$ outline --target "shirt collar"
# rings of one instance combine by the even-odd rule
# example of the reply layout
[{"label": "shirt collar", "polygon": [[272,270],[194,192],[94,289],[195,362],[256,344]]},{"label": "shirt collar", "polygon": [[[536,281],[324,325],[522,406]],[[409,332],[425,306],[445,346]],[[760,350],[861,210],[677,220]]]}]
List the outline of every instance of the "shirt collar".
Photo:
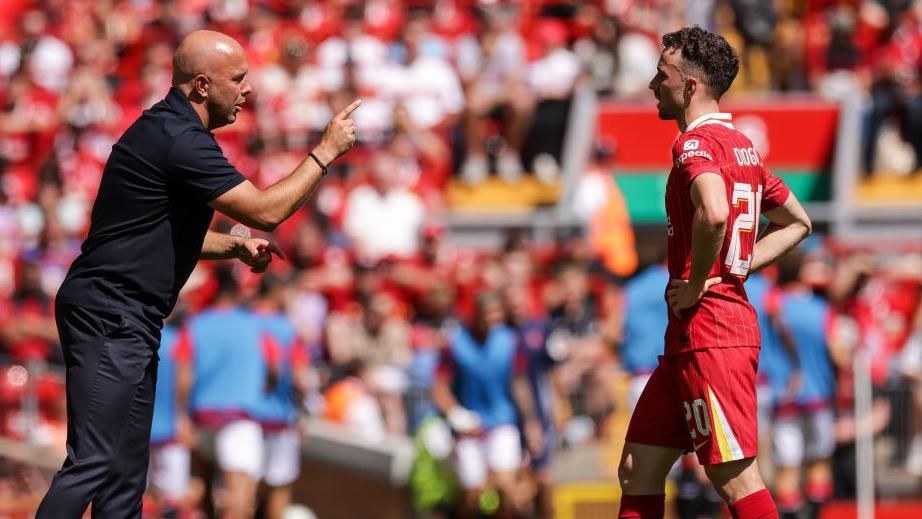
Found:
[{"label": "shirt collar", "polygon": [[196,111],[193,108],[190,101],[186,97],[177,87],[171,87],[164,101],[171,108],[175,110],[183,116],[183,118],[196,123],[204,127],[200,118]]},{"label": "shirt collar", "polygon": [[692,130],[705,124],[711,124],[715,123],[733,126],[728,123],[732,120],[732,114],[728,113],[720,113],[716,112],[702,115],[687,125],[686,132]]}]

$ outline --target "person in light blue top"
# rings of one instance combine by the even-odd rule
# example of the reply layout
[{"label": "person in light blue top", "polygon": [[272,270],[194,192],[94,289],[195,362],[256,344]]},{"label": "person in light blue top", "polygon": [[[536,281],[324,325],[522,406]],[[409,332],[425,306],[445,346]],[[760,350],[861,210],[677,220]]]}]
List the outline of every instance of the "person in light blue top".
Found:
[{"label": "person in light blue top", "polygon": [[[776,469],[776,490],[781,516],[817,518],[823,503],[831,496],[832,488],[831,456],[835,447],[834,418],[832,403],[835,387],[834,369],[829,354],[829,339],[833,326],[833,313],[827,300],[813,291],[802,279],[804,256],[797,251],[783,258],[779,265],[778,290],[772,303],[777,309],[777,329],[796,347],[796,359],[788,367],[790,374],[788,398],[776,404],[773,431],[773,446]],[[803,471],[806,481],[800,482]]]},{"label": "person in light blue top", "polygon": [[197,426],[213,435],[216,462],[222,473],[223,492],[230,497],[222,502],[222,515],[247,517],[255,510],[256,486],[264,473],[264,445],[262,428],[257,418],[266,392],[271,385],[269,367],[278,355],[262,324],[252,312],[239,305],[237,284],[229,270],[217,269],[218,287],[213,306],[190,318],[186,323],[187,350],[182,356],[179,407],[188,409]]},{"label": "person in light blue top", "polygon": [[623,336],[621,347],[621,356],[623,367],[631,376],[629,395],[630,405],[632,409],[638,400],[649,377],[658,364],[658,358],[663,352],[663,339],[668,323],[669,313],[663,293],[671,278],[664,263],[657,263],[648,267],[630,279],[624,286],[624,313]]},{"label": "person in light blue top", "polygon": [[190,479],[191,457],[188,441],[177,425],[179,418],[176,411],[176,367],[177,353],[182,347],[182,331],[172,316],[161,332],[161,343],[159,351],[159,362],[151,434],[151,453],[148,478],[148,488],[165,509],[176,509],[183,506],[183,502],[188,496]]},{"label": "person in light blue top", "polygon": [[[759,388],[760,410],[764,408],[770,410],[776,401],[784,397],[788,390],[788,385],[791,375],[792,362],[790,348],[783,343],[777,329],[773,316],[774,309],[769,299],[774,290],[774,284],[764,273],[755,273],[750,275],[745,284],[746,292],[750,302],[756,311],[760,330],[761,346],[759,361],[757,384]],[[760,420],[760,428],[765,421],[766,426],[768,420]]]},{"label": "person in light blue top", "polygon": [[457,436],[456,456],[459,479],[466,492],[468,511],[478,510],[478,501],[483,492],[488,490],[488,482],[494,484],[501,496],[501,502],[506,513],[519,513],[520,500],[516,498],[516,474],[522,462],[521,438],[517,425],[520,421],[525,424],[526,439],[534,452],[541,451],[541,426],[525,373],[526,363],[518,344],[516,333],[505,324],[505,312],[501,296],[495,292],[478,295],[475,316],[470,326],[458,326],[448,334],[449,344],[439,365],[432,398]]},{"label": "person in light blue top", "polygon": [[300,457],[301,437],[297,427],[298,407],[297,403],[306,392],[306,384],[310,376],[308,354],[285,310],[285,279],[270,273],[262,276],[256,299],[250,304],[250,312],[266,335],[265,339],[274,343],[267,358],[267,369],[272,380],[272,389],[264,394],[254,416],[262,425],[264,436],[264,461],[262,478],[268,488],[265,507],[267,517],[280,517],[291,502],[292,485],[300,473]]}]

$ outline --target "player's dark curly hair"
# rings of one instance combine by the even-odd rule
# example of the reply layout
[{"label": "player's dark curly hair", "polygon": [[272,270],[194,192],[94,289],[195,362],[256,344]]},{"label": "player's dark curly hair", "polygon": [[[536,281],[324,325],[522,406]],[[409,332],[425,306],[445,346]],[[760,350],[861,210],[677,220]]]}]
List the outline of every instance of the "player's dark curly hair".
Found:
[{"label": "player's dark curly hair", "polygon": [[701,79],[705,82],[711,94],[715,99],[719,99],[729,88],[739,71],[739,59],[730,45],[723,37],[705,30],[697,26],[693,26],[665,34],[662,39],[664,48],[671,50],[680,50],[684,63],[702,75]]}]

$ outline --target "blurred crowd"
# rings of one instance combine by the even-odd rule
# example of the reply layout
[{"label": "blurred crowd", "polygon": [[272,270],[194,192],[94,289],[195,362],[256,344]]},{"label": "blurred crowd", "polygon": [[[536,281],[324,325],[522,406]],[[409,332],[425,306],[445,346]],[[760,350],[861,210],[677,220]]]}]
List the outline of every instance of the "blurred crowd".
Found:
[{"label": "blurred crowd", "polygon": [[[191,518],[201,506],[223,509],[228,517],[248,517],[257,506],[275,518],[290,504],[291,484],[298,478],[302,434],[298,416],[310,416],[337,424],[354,437],[373,445],[395,435],[414,438],[418,453],[410,481],[414,507],[428,517],[450,516],[452,510],[545,517],[550,509],[550,462],[558,450],[614,438],[616,418],[628,415],[661,352],[667,312],[662,293],[668,279],[659,240],[638,240],[639,268],[633,276],[619,277],[607,271],[576,232],[551,244],[533,243],[513,232],[499,251],[474,251],[451,244],[438,232],[423,233],[420,252],[411,257],[363,265],[313,223],[303,223],[285,262],[263,276],[216,262],[199,267],[163,333],[152,444],[150,514],[176,509]],[[773,268],[750,277],[746,289],[761,318],[760,400],[765,469],[783,509],[790,513],[855,493],[854,361],[857,351],[868,351],[873,392],[871,422],[885,463],[916,479],[922,474],[922,257],[917,253],[844,252],[817,237]],[[63,390],[60,377],[47,375],[57,361],[49,302],[37,276],[28,277],[1,332],[11,362],[0,375],[0,431],[6,437],[32,440],[60,456],[65,432]],[[691,458],[676,470],[681,517],[718,516],[722,506]],[[29,430],[21,403],[30,372],[43,365],[46,375],[36,377],[38,418]],[[192,478],[195,453],[214,460],[218,478]]]},{"label": "blurred crowd", "polygon": [[[552,243],[531,243],[526,230],[510,234],[499,250],[461,247],[448,240],[441,222],[447,182],[481,183],[491,172],[512,183],[528,172],[545,182],[558,176],[570,99],[580,85],[608,98],[646,100],[664,30],[695,23],[726,35],[743,58],[733,93],[815,92],[833,97],[857,90],[865,105],[864,170],[914,170],[922,154],[922,1],[627,0],[606,2],[417,0],[320,1],[300,0],[145,1],[6,0],[0,16],[0,353],[0,436],[32,440],[60,455],[66,434],[61,359],[52,313],[54,293],[79,250],[105,159],[122,130],[170,88],[172,50],[184,33],[207,26],[235,36],[247,49],[255,93],[235,124],[215,132],[231,162],[260,186],[277,181],[303,159],[331,115],[357,97],[364,100],[355,117],[360,143],[331,173],[311,201],[273,235],[288,256],[261,279],[245,270],[205,263],[196,270],[163,337],[154,456],[151,468],[151,506],[191,511],[207,501],[233,515],[258,506],[272,514],[284,508],[299,468],[283,461],[298,447],[297,416],[305,413],[341,424],[373,443],[391,435],[414,436],[420,452],[411,481],[416,509],[434,515],[454,508],[539,514],[549,509],[548,464],[554,450],[610,436],[613,414],[629,412],[663,345],[665,272],[649,239],[634,240],[629,227],[603,236],[565,231]],[[841,250],[819,240],[788,266],[750,281],[753,303],[763,309],[765,442],[788,457],[765,454],[784,507],[853,493],[852,358],[861,347],[872,351],[875,431],[907,439],[888,452],[913,475],[922,475],[922,321],[919,316],[920,256]],[[0,462],[0,504],[45,488],[31,468]],[[225,476],[217,490],[188,475],[190,451],[204,435]],[[691,464],[677,476],[688,513],[717,505]],[[581,179],[588,199],[610,188],[610,177],[597,167]],[[616,381],[632,380],[626,393]]]}]

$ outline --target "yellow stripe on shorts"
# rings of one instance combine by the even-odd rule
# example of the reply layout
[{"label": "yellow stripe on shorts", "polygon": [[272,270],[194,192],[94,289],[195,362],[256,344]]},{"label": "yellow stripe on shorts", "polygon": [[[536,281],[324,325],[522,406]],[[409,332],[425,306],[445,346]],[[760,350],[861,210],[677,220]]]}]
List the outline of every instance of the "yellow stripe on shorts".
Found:
[{"label": "yellow stripe on shorts", "polygon": [[714,433],[716,438],[721,456],[721,461],[725,462],[743,459],[743,453],[716,396],[708,385],[708,397]]}]

